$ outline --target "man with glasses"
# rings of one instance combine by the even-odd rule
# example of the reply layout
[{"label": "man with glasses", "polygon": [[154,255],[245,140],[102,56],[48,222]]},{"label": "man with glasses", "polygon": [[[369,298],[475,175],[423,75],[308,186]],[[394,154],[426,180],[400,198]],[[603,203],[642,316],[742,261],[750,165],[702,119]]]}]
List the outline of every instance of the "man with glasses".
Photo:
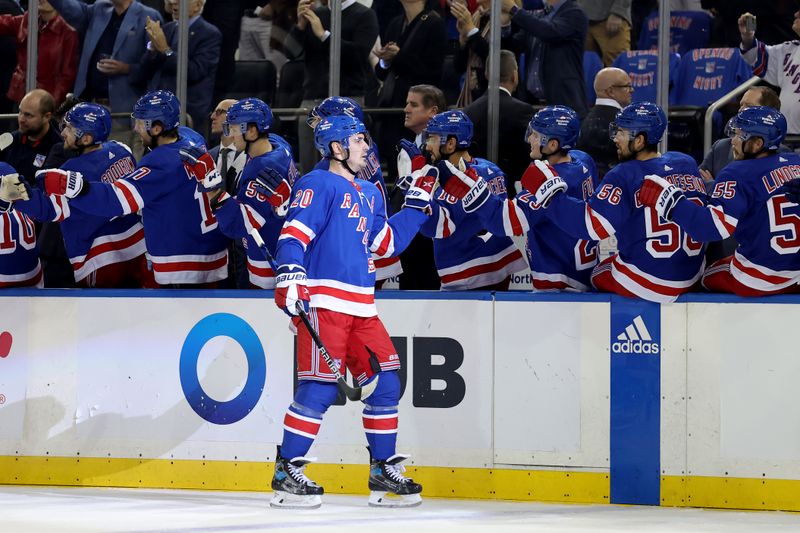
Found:
[{"label": "man with glasses", "polygon": [[610,67],[600,70],[594,79],[594,87],[597,97],[595,105],[584,119],[581,126],[577,148],[590,154],[596,163],[601,177],[611,169],[617,162],[617,149],[613,141],[609,138],[608,131],[609,125],[620,110],[631,103],[633,91],[631,80],[628,74],[622,69]]}]

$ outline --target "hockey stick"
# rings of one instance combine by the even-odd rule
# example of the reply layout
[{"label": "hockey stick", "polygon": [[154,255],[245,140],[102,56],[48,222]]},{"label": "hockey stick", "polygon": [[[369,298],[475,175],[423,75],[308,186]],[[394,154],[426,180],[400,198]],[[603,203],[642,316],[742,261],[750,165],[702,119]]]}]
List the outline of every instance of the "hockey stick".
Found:
[{"label": "hockey stick", "polygon": [[[360,387],[356,387],[350,386],[339,370],[333,359],[325,347],[321,339],[311,323],[301,303],[297,301],[296,308],[298,315],[311,336],[319,351],[323,359],[328,365],[337,381],[337,384],[347,398],[353,401],[363,400],[370,396],[375,390],[378,384],[379,376],[376,375],[374,380]],[[277,266],[273,257],[267,248],[265,243],[255,228],[251,230],[250,235],[253,239],[271,266],[273,271],[277,273]],[[371,356],[375,356],[368,347],[367,349]]]}]

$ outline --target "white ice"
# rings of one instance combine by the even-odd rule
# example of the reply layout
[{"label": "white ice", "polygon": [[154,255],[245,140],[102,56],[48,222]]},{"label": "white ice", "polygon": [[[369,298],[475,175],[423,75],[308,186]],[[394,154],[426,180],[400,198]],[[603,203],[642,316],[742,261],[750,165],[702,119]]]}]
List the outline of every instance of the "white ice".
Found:
[{"label": "white ice", "polygon": [[269,509],[270,493],[167,490],[0,486],[0,533],[178,533],[307,531],[344,532],[365,531],[419,533],[428,531],[477,532],[689,532],[760,533],[772,531],[800,531],[800,513],[755,512],[607,505],[589,505],[425,499],[421,507],[402,509],[376,509],[367,507],[367,497],[324,495],[322,509],[301,511]]}]

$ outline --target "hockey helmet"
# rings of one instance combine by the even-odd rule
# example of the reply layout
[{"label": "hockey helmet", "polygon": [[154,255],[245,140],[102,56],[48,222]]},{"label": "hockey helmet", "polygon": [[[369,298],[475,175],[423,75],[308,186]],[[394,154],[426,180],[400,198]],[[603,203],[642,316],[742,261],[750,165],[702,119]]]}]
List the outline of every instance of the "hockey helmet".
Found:
[{"label": "hockey helmet", "polygon": [[180,103],[177,97],[173,93],[163,90],[155,90],[147,93],[139,99],[135,105],[131,118],[143,120],[145,123],[145,129],[149,132],[154,122],[160,122],[165,130],[171,130],[178,127],[180,118]]},{"label": "hockey helmet", "polygon": [[580,120],[575,111],[565,106],[557,105],[543,108],[532,117],[528,126],[525,137],[526,142],[534,131],[540,134],[542,148],[552,139],[558,139],[561,151],[575,148],[580,130]]},{"label": "hockey helmet", "polygon": [[99,144],[107,140],[111,130],[111,116],[109,110],[101,105],[93,103],[78,103],[68,111],[64,118],[64,123],[70,125],[75,131],[78,139],[87,134],[92,136],[95,144]]},{"label": "hockey helmet", "polygon": [[426,127],[425,132],[426,137],[430,135],[440,135],[440,145],[445,145],[450,136],[456,137],[458,149],[469,149],[472,140],[473,130],[473,126],[472,122],[466,114],[459,110],[451,110],[436,115],[430,119]]},{"label": "hockey helmet", "polygon": [[331,96],[324,100],[310,111],[306,121],[309,126],[313,126],[315,122],[324,118],[337,115],[345,115],[353,117],[364,123],[364,115],[361,106],[351,98],[339,96]]},{"label": "hockey helmet", "polygon": [[251,97],[243,99],[235,103],[228,110],[226,119],[222,126],[224,136],[230,136],[230,125],[238,125],[243,135],[249,124],[255,124],[260,134],[268,131],[273,121],[273,115],[269,106],[260,99]]},{"label": "hockey helmet", "polygon": [[345,150],[349,149],[349,140],[352,135],[361,133],[365,135],[367,142],[370,142],[368,133],[364,124],[358,119],[354,117],[346,115],[335,115],[329,117],[323,118],[315,128],[314,135],[315,146],[320,152],[323,157],[328,158],[332,157],[331,143],[336,142],[340,143]]},{"label": "hockey helmet", "polygon": [[617,113],[614,121],[609,124],[609,136],[613,139],[619,129],[629,130],[631,140],[641,134],[645,135],[647,145],[658,144],[667,128],[667,118],[663,110],[656,104],[649,102],[638,102],[629,105]]},{"label": "hockey helmet", "polygon": [[731,137],[738,134],[745,141],[752,137],[759,137],[763,139],[765,150],[778,150],[787,132],[787,122],[783,114],[774,108],[763,106],[756,106],[744,109],[731,119],[726,128],[726,133]]}]

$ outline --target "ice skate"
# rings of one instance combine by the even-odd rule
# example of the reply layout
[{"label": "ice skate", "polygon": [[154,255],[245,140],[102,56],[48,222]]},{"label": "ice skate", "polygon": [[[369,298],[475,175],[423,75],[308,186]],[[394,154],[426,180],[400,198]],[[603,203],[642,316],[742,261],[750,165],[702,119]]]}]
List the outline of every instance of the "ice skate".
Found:
[{"label": "ice skate", "polygon": [[410,507],[420,505],[422,501],[421,496],[422,486],[403,475],[405,468],[401,463],[410,457],[406,455],[396,454],[385,460],[381,461],[371,458],[370,476],[368,484],[371,492],[368,505],[375,507]]},{"label": "ice skate", "polygon": [[313,458],[297,457],[290,460],[281,456],[279,445],[275,465],[275,470],[271,485],[274,495],[270,503],[271,507],[281,508],[314,509],[321,506],[321,499],[324,489],[306,476],[304,472],[306,465],[316,460]]}]

